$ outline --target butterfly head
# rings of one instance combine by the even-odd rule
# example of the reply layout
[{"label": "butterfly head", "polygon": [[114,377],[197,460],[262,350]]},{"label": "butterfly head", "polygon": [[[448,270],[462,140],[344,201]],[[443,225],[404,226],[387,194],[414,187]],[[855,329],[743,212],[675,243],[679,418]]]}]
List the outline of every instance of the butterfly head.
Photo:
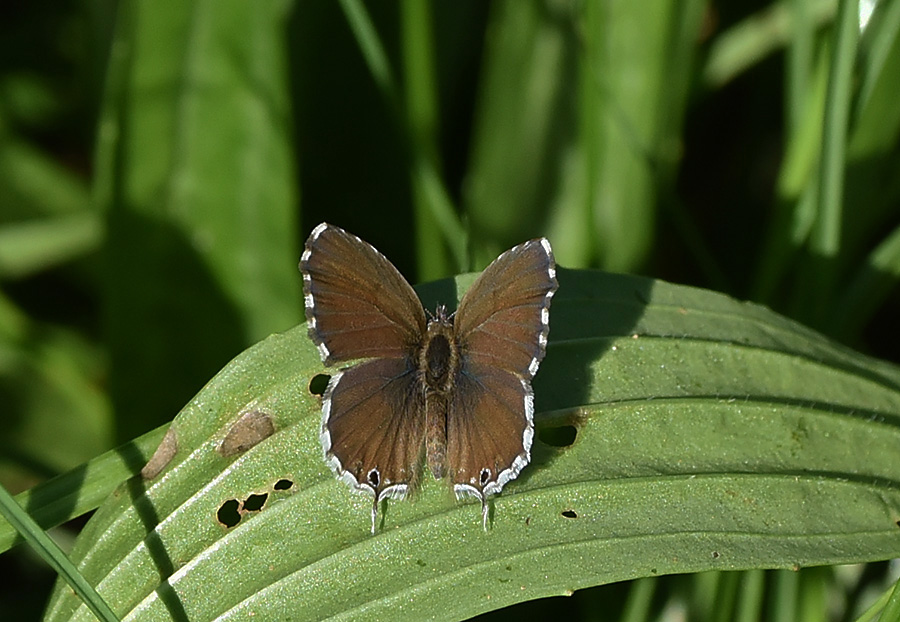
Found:
[{"label": "butterfly head", "polygon": [[426,310],[429,317],[429,324],[436,323],[452,324],[453,317],[456,312],[448,312],[446,306],[442,304],[437,304],[434,314]]}]

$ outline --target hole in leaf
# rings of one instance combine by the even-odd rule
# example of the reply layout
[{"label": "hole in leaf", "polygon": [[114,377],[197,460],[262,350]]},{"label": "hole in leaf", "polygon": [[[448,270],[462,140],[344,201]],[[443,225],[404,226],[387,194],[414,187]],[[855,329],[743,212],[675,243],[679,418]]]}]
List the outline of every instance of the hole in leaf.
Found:
[{"label": "hole in leaf", "polygon": [[720,553],[717,551],[713,551],[712,554],[713,559],[717,559],[720,557]]},{"label": "hole in leaf", "polygon": [[266,502],[268,495],[264,493],[265,494],[252,494],[243,502],[243,509],[246,511],[259,511]]},{"label": "hole in leaf", "polygon": [[540,428],[538,432],[539,439],[546,444],[555,447],[567,447],[572,445],[575,441],[577,434],[577,428],[573,425],[564,425],[562,426],[556,426]]},{"label": "hole in leaf", "polygon": [[239,511],[239,502],[235,499],[229,499],[222,504],[217,512],[217,519],[224,527],[231,528],[235,526],[240,522],[241,518]]},{"label": "hole in leaf", "polygon": [[577,518],[577,514],[575,511],[571,510],[566,510],[561,513],[563,517],[569,518],[572,519]]},{"label": "hole in leaf", "polygon": [[311,379],[308,387],[311,394],[316,395],[324,395],[331,377],[326,374],[317,374]]},{"label": "hole in leaf", "polygon": [[273,486],[273,490],[286,490],[290,489],[293,485],[293,481],[286,479],[279,479]]}]

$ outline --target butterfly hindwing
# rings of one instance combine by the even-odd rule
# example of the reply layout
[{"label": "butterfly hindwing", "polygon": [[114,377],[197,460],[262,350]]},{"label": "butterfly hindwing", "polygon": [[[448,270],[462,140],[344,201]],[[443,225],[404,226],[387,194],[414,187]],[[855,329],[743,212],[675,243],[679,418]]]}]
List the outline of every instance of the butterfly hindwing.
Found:
[{"label": "butterfly hindwing", "polygon": [[533,400],[530,385],[523,378],[504,370],[475,363],[464,366],[459,373],[456,392],[450,405],[447,427],[447,459],[454,489],[458,496],[470,495],[483,499],[500,491],[507,482],[515,478],[529,461],[533,434]]},{"label": "butterfly hindwing", "polygon": [[417,480],[421,465],[424,443],[424,395],[418,388],[415,371],[403,359],[373,359],[344,370],[333,376],[324,396],[321,440],[327,461],[337,476],[358,490],[373,495],[373,524],[378,501],[387,497],[403,498]]}]

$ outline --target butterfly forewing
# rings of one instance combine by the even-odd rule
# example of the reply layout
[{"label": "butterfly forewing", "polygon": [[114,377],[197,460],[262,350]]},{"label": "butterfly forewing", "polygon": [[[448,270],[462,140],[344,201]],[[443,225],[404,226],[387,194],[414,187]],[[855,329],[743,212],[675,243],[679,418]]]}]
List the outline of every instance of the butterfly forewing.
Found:
[{"label": "butterfly forewing", "polygon": [[306,311],[310,336],[316,344],[324,363],[374,357],[405,357],[420,341],[425,329],[426,319],[422,306],[410,285],[387,259],[370,245],[341,229],[323,223],[314,229],[307,242],[299,265],[303,274]]},{"label": "butterfly forewing", "polygon": [[463,297],[455,317],[455,328],[463,355],[471,361],[502,368],[529,378],[533,377],[545,353],[549,324],[549,310],[550,300],[557,287],[555,265],[550,246],[546,239],[536,239],[517,246],[498,257],[476,280]]}]

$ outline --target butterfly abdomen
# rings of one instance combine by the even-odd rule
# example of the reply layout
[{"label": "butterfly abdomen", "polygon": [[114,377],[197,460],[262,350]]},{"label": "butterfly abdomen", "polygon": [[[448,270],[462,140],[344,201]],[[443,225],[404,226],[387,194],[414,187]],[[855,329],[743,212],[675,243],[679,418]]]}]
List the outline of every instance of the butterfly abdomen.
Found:
[{"label": "butterfly abdomen", "polygon": [[459,365],[458,349],[453,332],[453,323],[440,308],[437,315],[428,322],[424,344],[420,354],[420,363],[421,380],[424,384],[426,429],[426,459],[428,466],[435,478],[440,479],[446,474],[447,438],[447,407],[450,394],[453,388]]}]

